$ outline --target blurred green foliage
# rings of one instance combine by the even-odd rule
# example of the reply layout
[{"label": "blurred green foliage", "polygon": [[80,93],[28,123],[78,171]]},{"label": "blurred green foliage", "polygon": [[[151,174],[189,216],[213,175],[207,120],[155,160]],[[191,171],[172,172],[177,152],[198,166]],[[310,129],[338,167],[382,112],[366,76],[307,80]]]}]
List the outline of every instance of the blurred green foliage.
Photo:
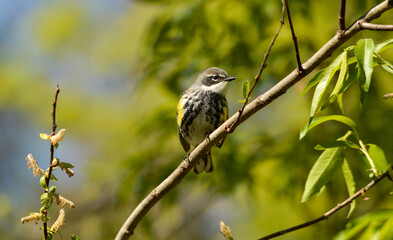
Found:
[{"label": "blurred green foliage", "polygon": [[[36,198],[31,173],[26,170],[24,158],[30,151],[36,156],[46,156],[47,146],[32,143],[39,141],[38,133],[50,128],[50,103],[55,85],[59,82],[61,90],[58,106],[58,125],[67,129],[67,140],[75,144],[61,146],[63,160],[75,165],[76,177],[68,182],[69,193],[64,193],[75,201],[76,209],[67,215],[67,225],[63,228],[64,236],[75,233],[82,239],[113,239],[123,222],[143,197],[172,172],[185,155],[178,141],[175,116],[177,98],[194,80],[198,73],[211,66],[223,68],[232,76],[237,76],[239,80],[233,83],[227,97],[231,115],[241,106],[242,83],[248,79],[252,82],[280,20],[281,1],[168,0],[154,1],[72,1],[37,1],[28,8],[23,16],[19,16],[0,45],[2,53],[0,57],[0,124],[4,143],[14,143],[16,147],[10,148],[3,144],[0,161],[14,173],[0,179],[1,206],[7,206],[0,214],[0,233],[6,239],[29,239],[41,236],[37,226],[18,224],[19,218],[40,204],[31,201]],[[135,239],[221,239],[218,222],[223,221],[230,227],[235,239],[254,239],[273,232],[317,217],[348,196],[343,175],[336,174],[323,193],[305,203],[300,203],[307,175],[320,154],[312,148],[319,143],[332,141],[344,135],[347,127],[328,122],[311,131],[302,141],[298,140],[299,131],[308,120],[312,94],[300,95],[307,81],[302,81],[289,90],[286,94],[243,124],[227,138],[223,147],[212,151],[215,170],[210,174],[190,174],[155,206],[142,221],[135,232]],[[393,113],[393,101],[381,99],[384,93],[393,91],[392,76],[376,68],[366,102],[359,108],[360,90],[354,87],[349,89],[343,100],[346,114],[356,122],[359,134],[366,143],[374,143],[384,150],[387,160],[392,162],[393,130],[390,126]],[[289,2],[303,62],[337,32],[339,2],[302,0]],[[268,61],[268,65],[253,96],[260,95],[296,67],[294,52],[289,28],[286,24],[279,36]],[[332,239],[349,221],[344,210],[326,221],[290,235],[289,239]],[[359,200],[351,219],[373,210],[392,208],[389,183],[383,182],[367,193],[368,201]],[[346,156],[359,188],[369,181],[366,163],[350,151]],[[364,13],[377,1],[348,2],[347,25]],[[362,37],[372,38],[377,43],[393,37],[389,32],[362,32],[340,49],[353,45]],[[24,127],[6,121],[7,116],[13,116],[28,127]],[[382,54],[387,61],[393,61],[393,52],[388,50]],[[341,52],[337,51],[321,68],[327,66]],[[325,113],[332,113],[340,108],[333,104]],[[390,22],[388,12],[379,22]],[[25,175],[29,176],[22,184],[20,179]],[[11,192],[10,188],[18,189],[18,194]],[[23,196],[26,200],[12,201]]]}]

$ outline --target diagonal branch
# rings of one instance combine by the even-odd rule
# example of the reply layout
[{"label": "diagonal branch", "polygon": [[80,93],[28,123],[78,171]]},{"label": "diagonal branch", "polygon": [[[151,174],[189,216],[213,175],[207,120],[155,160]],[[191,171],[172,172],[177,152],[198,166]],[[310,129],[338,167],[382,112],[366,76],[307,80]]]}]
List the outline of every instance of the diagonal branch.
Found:
[{"label": "diagonal branch", "polygon": [[[150,193],[145,198],[130,215],[121,228],[116,236],[116,240],[127,239],[132,235],[138,223],[157,202],[168,192],[181,182],[181,181],[192,168],[195,163],[208,151],[222,139],[229,134],[226,130],[226,126],[231,126],[236,120],[239,113],[237,112],[209,136],[209,140],[206,140],[201,143],[190,153],[189,157],[190,165],[184,161],[175,169],[173,173],[169,176],[158,186]],[[257,112],[285,93],[289,88],[309,74],[311,72],[325,60],[339,47],[356,34],[362,30],[356,21],[340,36],[336,35],[331,39],[308,60],[303,65],[304,71],[300,74],[297,68],[294,70],[269,90],[263,94],[259,96],[246,106],[240,118],[233,126],[234,129]],[[386,0],[371,9],[357,21],[364,19],[365,21],[369,22],[379,17],[379,16],[393,7],[393,2],[390,0]]]},{"label": "diagonal branch", "polygon": [[293,41],[294,43],[296,55],[296,58],[298,70],[299,73],[302,73],[304,69],[303,68],[301,63],[299,50],[298,47],[297,38],[295,34],[294,28],[293,26],[288,3],[288,0],[284,0],[286,10],[291,32]]},{"label": "diagonal branch", "polygon": [[333,214],[349,204],[353,201],[360,196],[364,196],[365,192],[372,188],[374,186],[383,179],[387,177],[390,178],[389,173],[389,171],[386,171],[386,172],[376,179],[372,181],[356,193],[327,212],[320,217],[317,218],[299,225],[286,229],[277,232],[266,236],[259,239],[260,240],[266,240],[281,236],[290,232],[304,228],[317,223],[321,221],[326,220]]},{"label": "diagonal branch", "polygon": [[261,64],[258,74],[255,76],[253,84],[248,92],[241,109],[238,110],[239,115],[238,113],[237,119],[225,130],[229,133],[233,132],[234,129],[231,127],[236,124],[239,120],[243,112],[245,107],[248,103],[251,95],[254,89],[258,83],[262,74],[263,70],[267,67],[266,63],[269,56],[272,48],[280,32],[283,25],[284,25],[285,13],[285,3],[283,2],[282,12],[280,22],[280,24],[269,46],[267,51],[264,55],[264,58]]}]

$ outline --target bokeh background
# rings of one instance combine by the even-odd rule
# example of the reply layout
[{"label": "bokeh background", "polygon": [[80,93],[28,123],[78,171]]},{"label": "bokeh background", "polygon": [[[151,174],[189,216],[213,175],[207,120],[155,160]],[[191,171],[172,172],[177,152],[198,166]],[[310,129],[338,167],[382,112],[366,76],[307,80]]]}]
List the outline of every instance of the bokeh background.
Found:
[{"label": "bokeh background", "polygon": [[[241,105],[241,86],[244,81],[253,79],[279,22],[282,2],[275,0],[256,1],[194,0],[66,0],[0,0],[0,234],[2,239],[40,239],[40,225],[20,224],[20,218],[40,208],[41,187],[26,166],[25,157],[31,152],[44,170],[49,164],[49,142],[39,139],[39,133],[51,131],[51,106],[56,84],[60,86],[57,114],[58,127],[68,130],[54,156],[75,165],[75,176],[69,179],[62,171],[56,171],[58,192],[76,203],[76,210],[67,210],[66,223],[61,232],[64,240],[74,233],[83,239],[113,239],[123,222],[141,199],[175,169],[185,155],[178,141],[175,110],[178,97],[205,68],[215,66],[225,69],[230,75],[239,77],[232,85],[227,97],[232,115]],[[328,122],[314,130],[302,141],[298,140],[299,129],[307,122],[312,94],[300,95],[307,81],[303,80],[276,101],[255,115],[228,137],[222,149],[212,149],[215,169],[211,174],[189,174],[178,187],[164,197],[145,217],[135,231],[135,239],[223,239],[219,232],[219,222],[224,221],[232,230],[235,239],[253,239],[319,216],[348,196],[342,175],[338,174],[322,194],[305,203],[300,202],[306,178],[319,153],[312,148],[318,143],[336,139],[346,132],[345,126]],[[383,148],[390,162],[393,154],[393,101],[383,100],[382,94],[393,91],[393,76],[375,68],[372,86],[366,104],[359,108],[359,90],[355,87],[343,98],[346,115],[354,119],[365,142],[377,144]],[[336,33],[339,8],[339,1],[290,0],[293,20],[303,61],[309,57]],[[296,67],[289,27],[285,25],[273,49],[261,82],[253,96],[263,93]],[[326,221],[286,236],[281,239],[330,239],[346,226],[346,209]],[[385,181],[366,194],[370,201],[361,201],[351,219],[376,209],[392,208],[391,184]],[[362,1],[347,2],[347,26],[379,1]],[[348,157],[359,188],[369,181],[365,163],[354,154]],[[378,43],[393,38],[393,33],[368,31],[357,35],[342,48],[355,44],[362,37],[372,38]],[[378,22],[391,23],[392,13],[388,12]],[[393,61],[393,51],[385,51],[384,58]],[[50,216],[55,220],[58,209],[55,205]],[[337,107],[333,107],[325,113],[337,113]]]}]

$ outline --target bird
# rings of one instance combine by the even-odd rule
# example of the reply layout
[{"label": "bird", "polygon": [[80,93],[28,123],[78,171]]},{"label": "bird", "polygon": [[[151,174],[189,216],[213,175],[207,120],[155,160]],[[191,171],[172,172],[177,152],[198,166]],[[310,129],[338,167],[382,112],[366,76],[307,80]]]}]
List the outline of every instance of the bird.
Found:
[{"label": "bird", "polygon": [[[237,78],[228,76],[227,72],[217,67],[211,67],[202,72],[191,86],[180,95],[177,106],[177,116],[178,134],[180,142],[183,148],[187,154],[190,149],[190,145],[196,147],[210,135],[217,128],[228,119],[228,106],[226,98],[230,82]],[[198,174],[202,172],[213,172],[213,166],[210,149],[196,164],[193,171]],[[220,143],[216,146],[220,147]]]}]

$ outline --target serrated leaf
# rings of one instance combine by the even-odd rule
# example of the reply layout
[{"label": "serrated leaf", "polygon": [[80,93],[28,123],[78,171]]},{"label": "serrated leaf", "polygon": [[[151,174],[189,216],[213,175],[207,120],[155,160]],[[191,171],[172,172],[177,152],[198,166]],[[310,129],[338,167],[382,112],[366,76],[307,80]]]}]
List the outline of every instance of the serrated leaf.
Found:
[{"label": "serrated leaf", "polygon": [[376,145],[374,144],[366,144],[366,147],[369,154],[373,162],[373,164],[378,172],[383,172],[387,170],[389,166],[384,153],[382,149]]},{"label": "serrated leaf", "polygon": [[44,140],[50,140],[50,138],[51,136],[44,133],[40,133],[40,138]]},{"label": "serrated leaf", "polygon": [[315,147],[316,150],[324,150],[329,148],[340,147],[348,147],[358,149],[360,149],[360,146],[350,141],[346,140],[337,140],[335,141],[327,142],[319,144],[316,146]]},{"label": "serrated leaf", "polygon": [[385,51],[385,50],[393,47],[393,39],[389,39],[391,40],[388,40],[375,46],[374,51],[374,52],[379,53]]},{"label": "serrated leaf", "polygon": [[311,198],[315,193],[319,192],[321,188],[329,182],[332,178],[337,169],[340,167],[344,158],[345,148],[341,147],[336,148],[331,148],[324,150],[312,168],[308,176],[305,186],[305,190],[302,197],[302,202],[304,202]]},{"label": "serrated leaf", "polygon": [[[356,189],[354,178],[351,170],[345,158],[344,159],[342,166],[342,170],[347,188],[349,196],[355,195]],[[353,200],[350,205],[350,209],[347,215],[347,217],[348,219],[355,209],[356,205],[356,200]]]},{"label": "serrated leaf", "polygon": [[321,101],[326,90],[328,86],[336,71],[339,69],[344,53],[341,53],[328,67],[324,69],[323,73],[319,82],[314,92],[314,93],[311,106],[310,115],[310,119],[312,119],[317,112],[318,112],[321,107]]},{"label": "serrated leaf", "polygon": [[311,123],[307,124],[304,125],[301,130],[299,140],[303,139],[306,134],[313,128],[318,125],[328,121],[337,121],[347,125],[348,126],[356,133],[356,124],[349,118],[342,115],[328,115],[330,116],[325,116],[316,118],[311,121]]},{"label": "serrated leaf", "polygon": [[374,47],[374,43],[372,39],[362,39],[357,42],[355,50],[355,54],[357,59],[358,65],[358,80],[361,90],[361,103],[364,103],[366,94],[369,90],[369,89],[371,82],[371,78],[373,70],[373,63]]},{"label": "serrated leaf", "polygon": [[249,91],[250,89],[250,83],[248,80],[244,82],[242,86],[242,91],[243,99],[246,99]]}]

